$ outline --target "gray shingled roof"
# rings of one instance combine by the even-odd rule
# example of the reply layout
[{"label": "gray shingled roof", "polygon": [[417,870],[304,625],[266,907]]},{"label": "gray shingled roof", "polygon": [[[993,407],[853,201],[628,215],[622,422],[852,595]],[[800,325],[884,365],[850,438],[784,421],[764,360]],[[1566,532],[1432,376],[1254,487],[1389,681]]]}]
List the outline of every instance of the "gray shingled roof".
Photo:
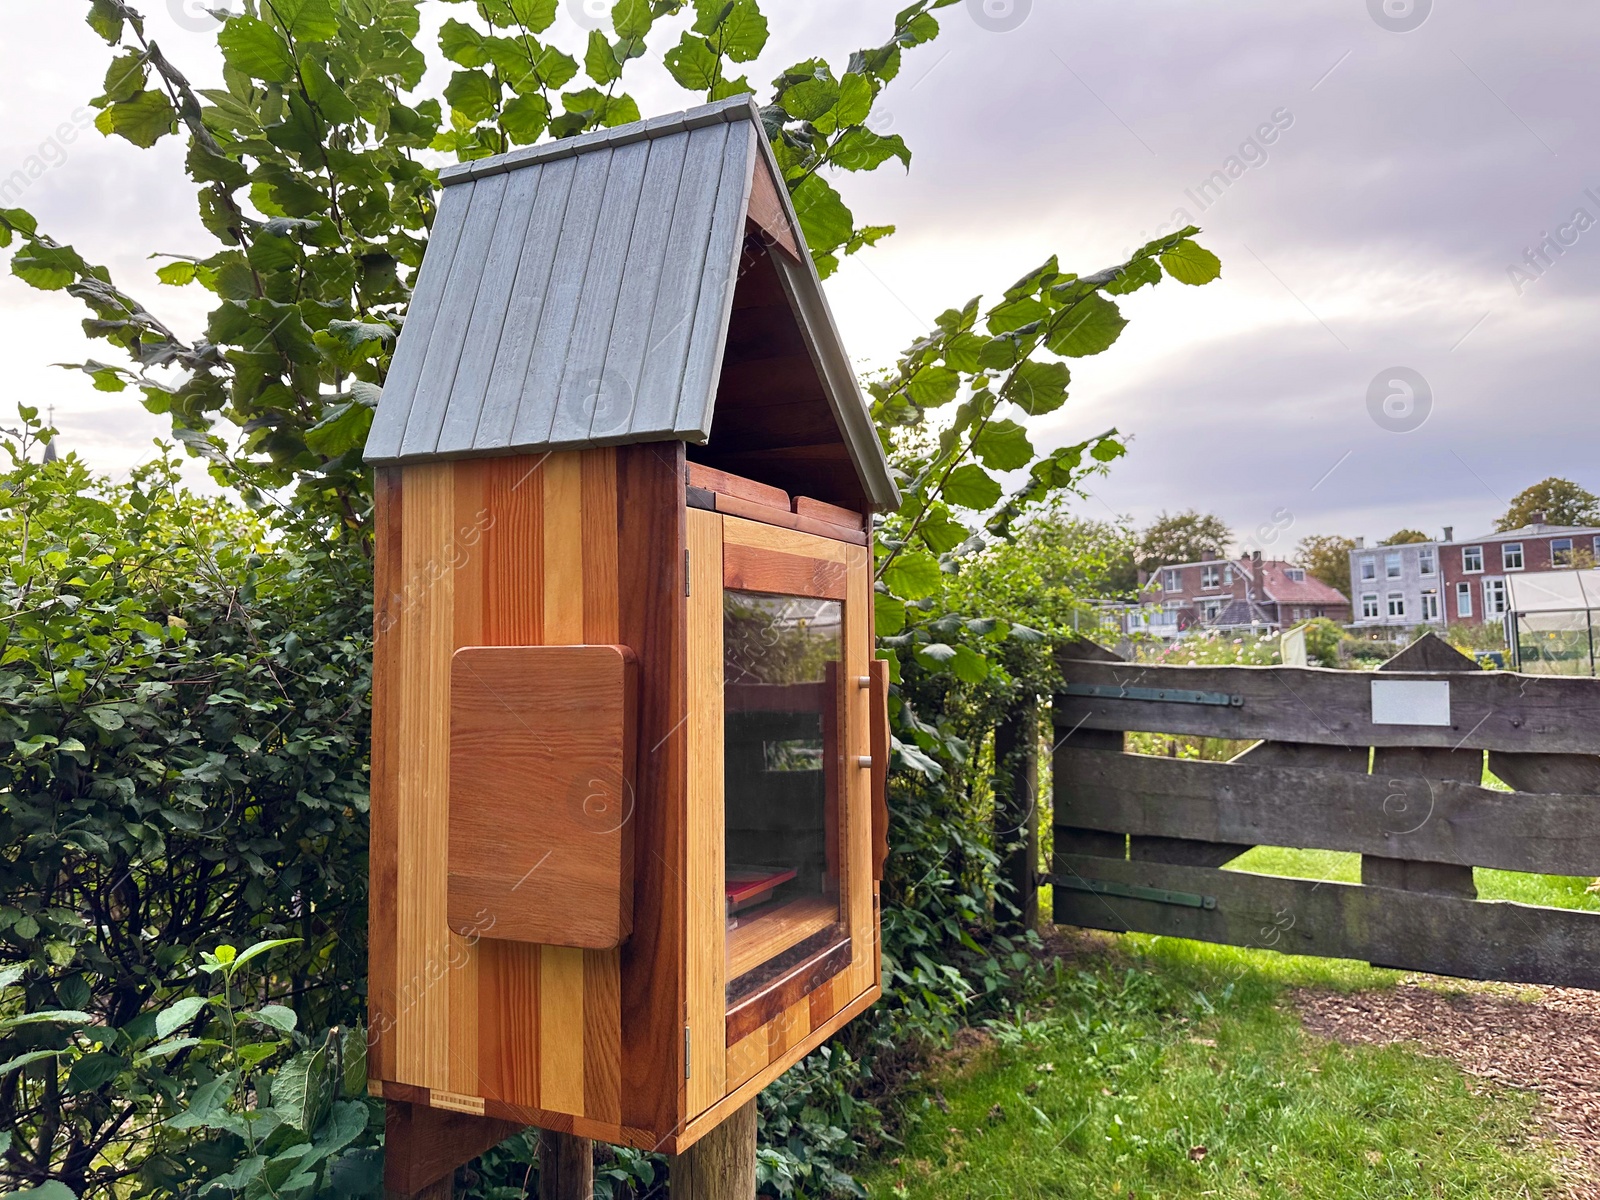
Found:
[{"label": "gray shingled roof", "polygon": [[[369,463],[392,463],[656,440],[708,440],[757,155],[771,155],[754,103],[741,98],[448,168],[435,224],[364,454]],[[864,489],[880,507],[899,502],[876,436],[808,255],[803,265],[783,267],[798,316]]]}]

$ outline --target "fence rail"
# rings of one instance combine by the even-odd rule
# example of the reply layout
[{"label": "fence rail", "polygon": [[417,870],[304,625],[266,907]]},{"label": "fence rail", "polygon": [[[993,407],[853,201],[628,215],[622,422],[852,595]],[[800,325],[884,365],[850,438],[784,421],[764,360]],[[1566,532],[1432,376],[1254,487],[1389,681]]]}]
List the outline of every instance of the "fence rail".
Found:
[{"label": "fence rail", "polygon": [[[1059,655],[1065,686],[1055,701],[1053,915],[1058,923],[1183,937],[1474,978],[1600,988],[1600,913],[1477,900],[1473,867],[1553,875],[1600,874],[1600,681],[1484,672],[1431,634],[1374,673],[1299,668],[1143,666],[1077,642]],[[1256,845],[1351,852],[1362,855],[1361,884],[1314,882],[1219,869]],[[1260,741],[1229,762],[1202,762],[1129,754],[1122,748],[1125,730]],[[1490,770],[1515,791],[1484,787],[1485,750]]]}]

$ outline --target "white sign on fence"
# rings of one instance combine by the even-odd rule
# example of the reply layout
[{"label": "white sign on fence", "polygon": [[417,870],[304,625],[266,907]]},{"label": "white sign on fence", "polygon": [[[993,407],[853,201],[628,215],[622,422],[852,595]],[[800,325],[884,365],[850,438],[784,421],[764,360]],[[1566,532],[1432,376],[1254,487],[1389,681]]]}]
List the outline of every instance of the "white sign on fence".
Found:
[{"label": "white sign on fence", "polygon": [[1371,683],[1372,725],[1436,726],[1448,727],[1452,724],[1450,710],[1450,685],[1447,681],[1386,680],[1374,679]]}]

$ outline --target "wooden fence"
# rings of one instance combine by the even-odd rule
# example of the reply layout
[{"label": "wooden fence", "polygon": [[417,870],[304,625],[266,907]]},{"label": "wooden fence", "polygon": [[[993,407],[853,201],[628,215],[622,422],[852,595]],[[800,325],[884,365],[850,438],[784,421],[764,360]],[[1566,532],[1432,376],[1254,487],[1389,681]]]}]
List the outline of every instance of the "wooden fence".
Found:
[{"label": "wooden fence", "polygon": [[[1600,876],[1600,680],[1485,672],[1430,633],[1375,673],[1286,667],[1172,667],[1128,663],[1089,643],[1073,643],[1059,653],[1065,686],[1053,701],[1054,848],[1051,873],[1056,923],[1117,931],[1137,931],[1472,978],[1600,988],[1600,913],[1477,900],[1473,867],[1555,875]],[[1360,853],[1361,884],[1315,882],[1219,869],[1256,845]],[[1125,731],[1262,740],[1228,762],[1180,760],[1125,753]],[[1485,751],[1491,772],[1516,791],[1482,787]]]}]

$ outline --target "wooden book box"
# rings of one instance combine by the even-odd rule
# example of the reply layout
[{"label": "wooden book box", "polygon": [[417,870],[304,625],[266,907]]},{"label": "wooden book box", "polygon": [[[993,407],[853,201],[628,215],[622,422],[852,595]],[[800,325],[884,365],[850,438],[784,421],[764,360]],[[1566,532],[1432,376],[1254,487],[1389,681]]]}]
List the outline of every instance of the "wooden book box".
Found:
[{"label": "wooden book box", "polygon": [[899,499],[753,105],[744,98],[451,168],[366,452],[377,471],[376,637],[373,712],[370,1012],[373,1091],[414,1114],[431,1110],[490,1120],[461,1146],[525,1125],[640,1147],[680,1153],[879,996],[878,885],[886,846],[887,678],[874,656],[870,515]]}]

